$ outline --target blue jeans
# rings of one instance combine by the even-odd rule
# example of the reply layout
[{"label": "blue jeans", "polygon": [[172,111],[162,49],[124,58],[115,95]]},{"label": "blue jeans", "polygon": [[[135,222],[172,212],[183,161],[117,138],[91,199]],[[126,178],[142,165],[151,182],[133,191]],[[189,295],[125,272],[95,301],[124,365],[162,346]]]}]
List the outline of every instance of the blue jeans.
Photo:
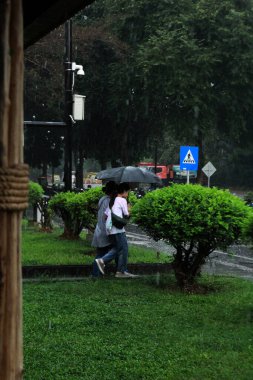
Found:
[{"label": "blue jeans", "polygon": [[[125,232],[121,233],[120,233],[109,235],[110,240],[112,244],[116,249],[116,255],[118,259],[117,270],[117,271],[122,272],[123,272],[127,271],[128,253],[128,246],[126,234]],[[104,256],[103,259],[104,261]]]},{"label": "blue jeans", "polygon": [[102,258],[105,264],[106,264],[114,259],[117,260],[117,254],[116,245],[115,247],[112,243],[112,245],[110,245],[110,249],[108,250],[106,254],[103,255]]},{"label": "blue jeans", "polygon": [[[116,249],[114,246],[110,245],[109,246],[103,247],[98,247],[97,250],[97,254],[95,258],[95,259],[102,258],[105,263],[105,264],[109,262],[114,259],[116,260],[117,259],[116,254]],[[101,274],[99,269],[95,260],[93,261],[92,270],[92,276],[95,277],[99,277]]]}]

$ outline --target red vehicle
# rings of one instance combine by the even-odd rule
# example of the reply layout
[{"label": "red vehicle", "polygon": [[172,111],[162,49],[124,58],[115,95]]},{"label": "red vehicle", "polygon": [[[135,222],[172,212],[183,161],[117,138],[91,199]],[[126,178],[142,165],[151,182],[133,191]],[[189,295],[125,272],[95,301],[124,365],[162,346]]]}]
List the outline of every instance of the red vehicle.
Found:
[{"label": "red vehicle", "polygon": [[[164,186],[168,186],[169,182],[177,182],[182,183],[186,182],[187,171],[180,170],[180,165],[168,164],[170,165],[162,165],[158,164],[156,165],[152,162],[139,162],[136,166],[143,167],[144,167],[156,174],[162,181],[164,185]],[[190,177],[194,183],[197,175],[197,171],[190,171]]]},{"label": "red vehicle", "polygon": [[137,166],[146,168],[156,174],[162,181],[165,186],[168,185],[168,179],[169,171],[169,167],[165,165],[161,165],[159,164],[155,166],[155,164],[151,162],[139,162],[137,165]]}]

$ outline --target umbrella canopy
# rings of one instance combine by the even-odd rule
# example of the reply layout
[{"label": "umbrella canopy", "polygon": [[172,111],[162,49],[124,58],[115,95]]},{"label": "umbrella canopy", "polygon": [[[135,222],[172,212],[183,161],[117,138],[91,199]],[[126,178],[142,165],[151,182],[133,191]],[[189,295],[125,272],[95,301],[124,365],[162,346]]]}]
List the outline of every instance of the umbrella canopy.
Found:
[{"label": "umbrella canopy", "polygon": [[103,170],[96,174],[96,178],[102,180],[111,180],[117,183],[127,182],[140,183],[151,183],[162,184],[161,179],[155,174],[144,168],[129,166],[120,167]]}]

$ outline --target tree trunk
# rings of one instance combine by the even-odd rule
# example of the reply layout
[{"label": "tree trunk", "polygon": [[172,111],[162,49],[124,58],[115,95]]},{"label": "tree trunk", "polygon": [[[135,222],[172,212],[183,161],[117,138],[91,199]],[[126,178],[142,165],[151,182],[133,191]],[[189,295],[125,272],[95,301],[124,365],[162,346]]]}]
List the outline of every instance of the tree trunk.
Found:
[{"label": "tree trunk", "polygon": [[48,203],[49,199],[43,198],[38,203],[41,214],[41,229],[46,232],[52,232],[53,228],[51,215],[48,209]]},{"label": "tree trunk", "polygon": [[202,170],[202,169],[204,165],[204,159],[203,142],[203,135],[201,131],[199,130],[198,129],[197,144],[199,148],[199,155],[198,164],[197,179],[197,183],[202,184],[204,184],[204,178],[205,176]]},{"label": "tree trunk", "polygon": [[192,253],[192,251],[187,254],[183,251],[181,247],[178,247],[173,264],[173,267],[176,280],[179,287],[184,290],[191,288],[196,282],[196,277],[200,274],[201,268],[205,262],[207,256],[210,254],[211,250],[207,246],[203,245],[199,245],[197,252]]},{"label": "tree trunk", "polygon": [[47,176],[47,164],[44,162],[42,166],[42,172],[43,182],[46,187],[48,185]]},{"label": "tree trunk", "polygon": [[84,188],[83,187],[83,167],[84,161],[83,154],[82,150],[79,150],[78,155],[78,157],[76,167],[76,187],[80,189]]},{"label": "tree trunk", "polygon": [[79,230],[78,232],[65,226],[64,227],[64,231],[62,235],[60,236],[63,238],[67,240],[79,240],[80,238],[80,234]]},{"label": "tree trunk", "polygon": [[178,247],[176,252],[175,259],[173,263],[173,267],[176,280],[179,287],[183,290],[188,288],[192,286],[195,282],[195,276],[196,272],[193,268],[192,264],[190,260],[190,254],[186,255],[186,254],[181,247]]},{"label": "tree trunk", "polygon": [[32,222],[36,223],[37,221],[37,204],[35,204],[32,206],[33,212],[33,217]]},{"label": "tree trunk", "polygon": [[104,160],[100,159],[99,161],[101,168],[101,170],[103,170],[107,169],[107,162]]},{"label": "tree trunk", "polygon": [[22,292],[20,246],[21,225],[22,211],[28,207],[28,167],[22,164],[23,158],[22,154],[23,130],[23,25],[22,2],[18,0],[2,0],[0,4],[0,111],[0,231],[0,380],[18,380],[22,378],[23,366],[22,339]]},{"label": "tree trunk", "polygon": [[53,186],[55,182],[54,178],[55,174],[55,169],[53,165],[52,168],[52,182],[51,180],[52,184]]},{"label": "tree trunk", "polygon": [[60,236],[63,238],[71,240],[76,240],[80,238],[80,236],[79,236],[82,230],[83,226],[81,222],[72,218],[69,212],[62,210],[61,213],[61,217],[64,224],[64,231],[62,235]]}]

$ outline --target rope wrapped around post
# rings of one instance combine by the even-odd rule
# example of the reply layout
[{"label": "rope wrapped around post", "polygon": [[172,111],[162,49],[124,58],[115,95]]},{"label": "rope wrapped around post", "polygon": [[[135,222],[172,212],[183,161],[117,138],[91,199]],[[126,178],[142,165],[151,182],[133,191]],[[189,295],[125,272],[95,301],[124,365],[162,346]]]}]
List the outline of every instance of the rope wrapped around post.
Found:
[{"label": "rope wrapped around post", "polygon": [[28,193],[29,169],[28,165],[24,164],[19,164],[9,167],[0,167],[0,211],[21,211],[25,210],[28,206]]}]

